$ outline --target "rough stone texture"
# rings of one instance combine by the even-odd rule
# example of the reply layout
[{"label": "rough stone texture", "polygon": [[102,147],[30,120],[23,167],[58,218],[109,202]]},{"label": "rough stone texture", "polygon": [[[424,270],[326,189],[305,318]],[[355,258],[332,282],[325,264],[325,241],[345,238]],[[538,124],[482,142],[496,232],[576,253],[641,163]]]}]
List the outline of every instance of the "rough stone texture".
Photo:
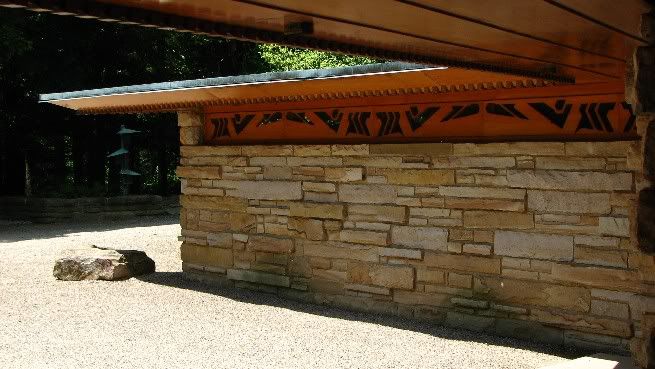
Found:
[{"label": "rough stone texture", "polygon": [[141,275],[152,273],[155,271],[155,262],[146,255],[145,252],[136,250],[117,250],[102,248],[91,246],[92,247],[65,251],[64,256],[55,261],[53,273],[54,277],[60,280],[69,281],[94,280],[105,280],[109,281],[122,280]]},{"label": "rough stone texture", "polygon": [[569,261],[573,260],[573,237],[569,236],[544,234],[520,232],[508,231],[496,231],[494,241],[494,251],[496,255],[526,258],[554,260],[557,261]]},{"label": "rough stone texture", "polygon": [[610,198],[610,193],[588,193],[572,192],[550,191],[528,191],[528,209],[544,213],[565,213],[588,214],[609,214],[611,211]]},{"label": "rough stone texture", "polygon": [[631,190],[633,182],[632,173],[626,173],[584,172],[533,170],[509,170],[507,176],[510,187],[518,188],[539,189],[576,190],[603,191],[624,191]]},{"label": "rough stone texture", "polygon": [[445,251],[447,248],[448,236],[448,232],[442,228],[426,227],[397,226],[392,228],[391,240],[392,244],[428,250],[440,250]]},{"label": "rough stone texture", "polygon": [[289,215],[291,216],[309,218],[336,219],[344,219],[344,209],[343,205],[329,204],[305,203],[291,203],[289,210]]},{"label": "rough stone texture", "polygon": [[[312,301],[367,311],[394,314],[491,333],[540,339],[552,343],[625,348],[637,329],[655,278],[655,262],[638,251],[630,228],[638,224],[635,209],[637,190],[643,187],[633,163],[638,163],[631,142],[521,142],[484,144],[361,145],[298,145],[219,147],[183,146],[180,174],[184,178],[181,215],[183,262],[227,279],[235,285],[287,296],[299,294]],[[641,223],[649,224],[647,215]]]},{"label": "rough stone texture", "polygon": [[343,202],[376,204],[389,203],[393,203],[396,198],[396,192],[394,187],[386,185],[340,185],[338,193],[339,195],[339,200]]}]

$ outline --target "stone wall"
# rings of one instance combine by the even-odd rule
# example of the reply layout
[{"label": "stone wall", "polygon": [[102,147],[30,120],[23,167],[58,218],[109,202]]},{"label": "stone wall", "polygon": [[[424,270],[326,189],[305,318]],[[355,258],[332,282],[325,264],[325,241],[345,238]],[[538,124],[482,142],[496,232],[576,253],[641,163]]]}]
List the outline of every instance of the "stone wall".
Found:
[{"label": "stone wall", "polygon": [[640,321],[644,310],[653,308],[654,259],[641,253],[635,238],[637,179],[641,177],[639,142],[521,142],[484,144],[323,145],[313,146],[182,146],[178,174],[182,179],[181,215],[183,268],[189,275],[305,301],[341,306],[358,310],[404,316],[477,331],[601,349],[627,349],[630,339],[641,336]]},{"label": "stone wall", "polygon": [[164,197],[155,195],[131,195],[130,196],[79,198],[66,199],[62,198],[50,198],[0,197],[0,219],[17,220],[28,220],[40,223],[49,223],[73,220],[77,221],[92,220],[105,220],[129,217],[152,215],[175,214],[179,212],[179,196]]}]

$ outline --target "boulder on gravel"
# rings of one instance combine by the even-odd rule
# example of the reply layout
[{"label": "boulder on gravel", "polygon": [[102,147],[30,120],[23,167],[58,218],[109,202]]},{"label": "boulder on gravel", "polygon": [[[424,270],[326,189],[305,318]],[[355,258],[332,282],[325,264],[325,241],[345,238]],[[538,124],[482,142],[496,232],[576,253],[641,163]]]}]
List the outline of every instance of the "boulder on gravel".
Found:
[{"label": "boulder on gravel", "polygon": [[89,248],[70,250],[66,251],[64,256],[56,261],[53,272],[54,276],[60,280],[72,281],[89,280],[121,280],[128,279],[135,276],[151,273],[155,271],[155,262],[142,251],[134,250],[118,250],[103,248],[93,246]]}]

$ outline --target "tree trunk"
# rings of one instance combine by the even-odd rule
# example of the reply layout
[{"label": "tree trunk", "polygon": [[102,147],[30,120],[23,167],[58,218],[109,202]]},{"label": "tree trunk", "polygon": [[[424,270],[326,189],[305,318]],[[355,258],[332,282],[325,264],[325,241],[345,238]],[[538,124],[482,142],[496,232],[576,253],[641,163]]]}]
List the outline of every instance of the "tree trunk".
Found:
[{"label": "tree trunk", "polygon": [[24,193],[25,197],[29,197],[28,198],[32,196],[32,180],[31,176],[29,163],[27,155],[26,155],[24,160],[25,168],[25,182]]}]

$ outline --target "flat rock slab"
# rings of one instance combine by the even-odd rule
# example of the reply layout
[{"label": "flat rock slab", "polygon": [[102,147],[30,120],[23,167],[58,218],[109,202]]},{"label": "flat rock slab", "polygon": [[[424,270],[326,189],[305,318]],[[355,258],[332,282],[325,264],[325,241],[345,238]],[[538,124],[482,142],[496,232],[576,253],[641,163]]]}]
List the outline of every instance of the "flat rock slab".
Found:
[{"label": "flat rock slab", "polygon": [[69,281],[92,280],[124,280],[132,277],[151,273],[155,271],[155,262],[142,251],[134,250],[116,250],[92,246],[88,248],[70,250],[64,251],[64,256],[57,260],[54,267],[53,274],[57,279]]}]

